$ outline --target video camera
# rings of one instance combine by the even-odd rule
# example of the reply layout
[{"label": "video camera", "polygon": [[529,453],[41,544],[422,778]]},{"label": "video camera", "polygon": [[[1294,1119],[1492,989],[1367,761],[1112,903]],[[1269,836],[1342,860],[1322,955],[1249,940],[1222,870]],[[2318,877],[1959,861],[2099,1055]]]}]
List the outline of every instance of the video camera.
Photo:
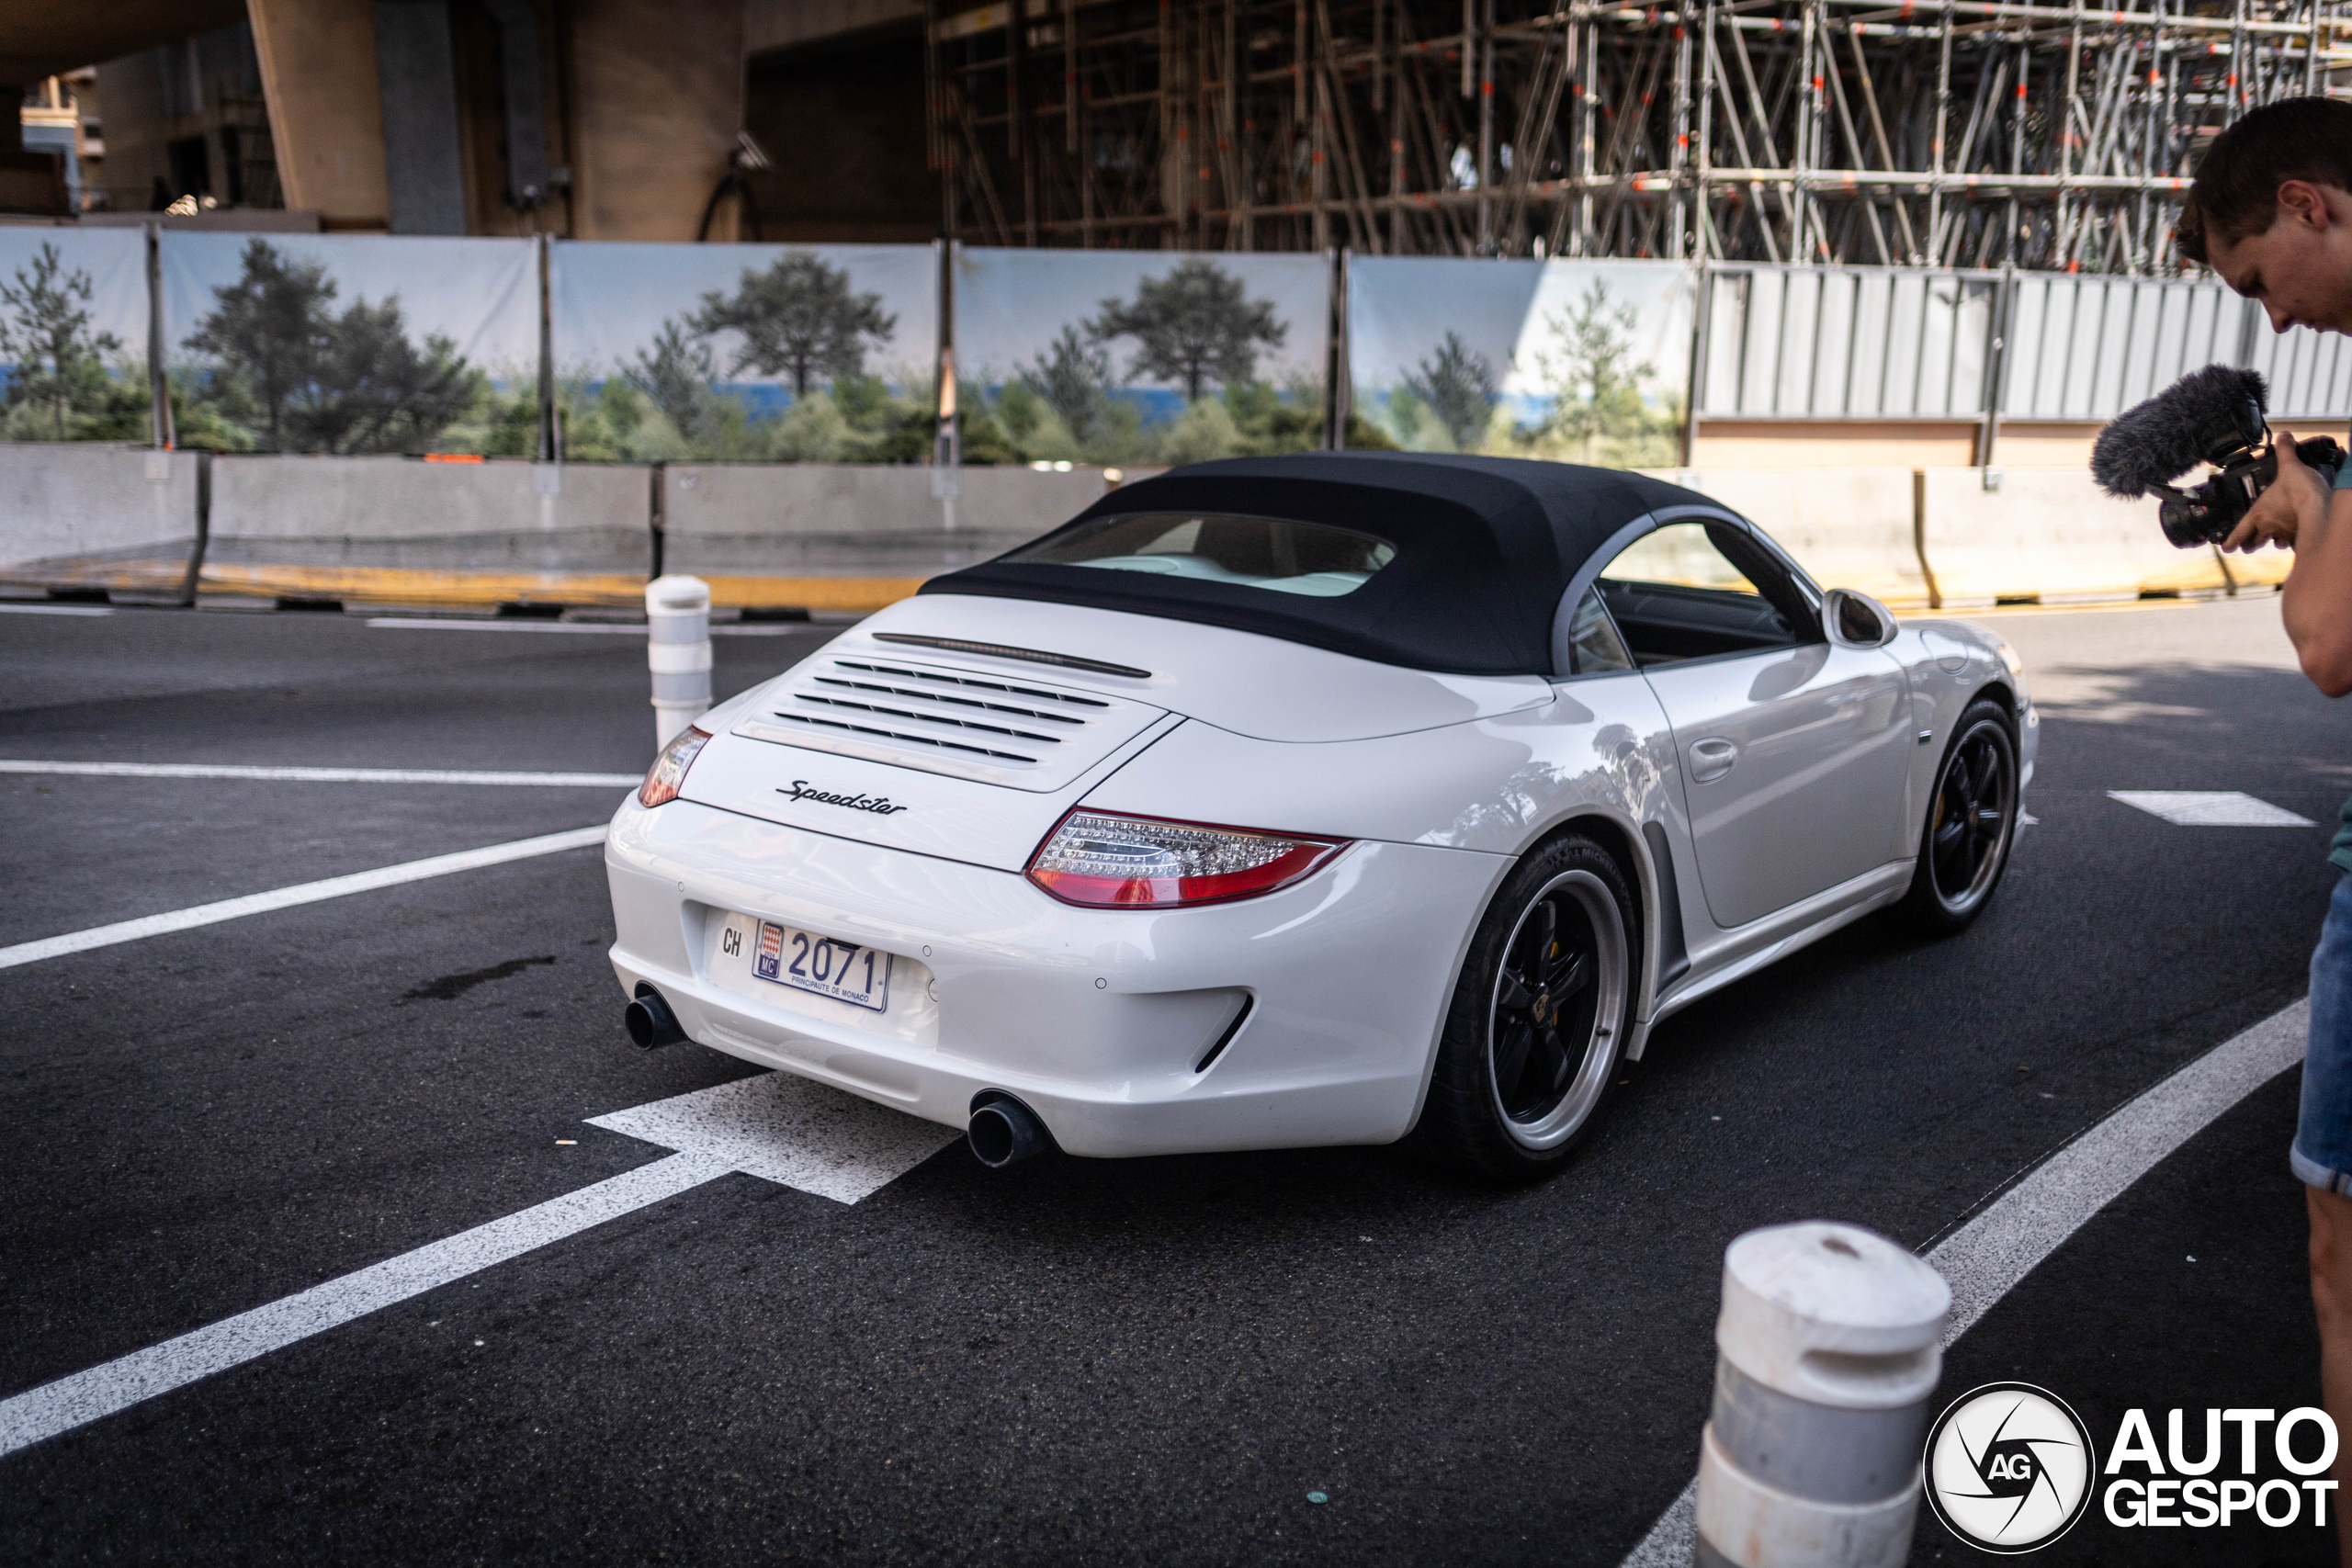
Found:
[{"label": "video camera", "polygon": [[[2101,433],[2094,447],[2089,469],[2101,489],[2120,499],[2136,499],[2152,491],[2163,492],[2159,520],[2167,541],[2181,549],[2222,542],[2278,476],[2278,457],[2266,423],[2267,384],[2257,372],[2216,364],[2191,373],[2172,387],[2123,412]],[[2336,440],[2323,435],[2296,442],[2297,456],[2331,484],[2346,457]],[[2222,470],[2201,483],[2183,491],[2169,482],[2201,461]]]}]

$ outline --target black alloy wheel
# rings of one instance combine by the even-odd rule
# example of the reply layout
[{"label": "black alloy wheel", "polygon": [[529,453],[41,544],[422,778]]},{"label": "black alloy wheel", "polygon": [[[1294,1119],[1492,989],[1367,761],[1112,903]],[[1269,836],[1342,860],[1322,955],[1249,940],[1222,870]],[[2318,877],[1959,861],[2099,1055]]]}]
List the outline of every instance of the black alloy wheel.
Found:
[{"label": "black alloy wheel", "polygon": [[1929,930],[1941,933],[1956,932],[1971,922],[1989,901],[2006,868],[2016,834],[2019,800],[2018,769],[2011,717],[2002,704],[1984,699],[1964,711],[1945,758],[1924,826],[1918,861],[1905,907]]},{"label": "black alloy wheel", "polygon": [[[1571,1069],[1582,1066],[1590,1043],[1592,1017],[1598,1003],[1599,941],[1576,888],[1560,884],[1545,890],[1529,908],[1506,953],[1497,984],[1490,1034],[1493,1080],[1499,1108],[1514,1124],[1538,1125],[1557,1109],[1570,1087]],[[1572,1058],[1570,1042],[1578,1047]]]},{"label": "black alloy wheel", "polygon": [[1415,1141],[1448,1164],[1504,1181],[1532,1180],[1562,1167],[1596,1122],[1611,1090],[1628,1032],[1639,948],[1634,903],[1615,860],[1589,838],[1569,832],[1538,848],[1517,866],[1482,919],[1456,987]]}]

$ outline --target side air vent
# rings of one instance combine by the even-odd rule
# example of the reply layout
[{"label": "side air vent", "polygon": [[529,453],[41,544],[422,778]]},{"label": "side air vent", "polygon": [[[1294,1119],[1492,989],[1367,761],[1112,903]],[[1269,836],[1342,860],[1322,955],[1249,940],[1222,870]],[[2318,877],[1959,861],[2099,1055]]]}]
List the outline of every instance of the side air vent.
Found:
[{"label": "side air vent", "polygon": [[1038,791],[1059,788],[1161,716],[1163,711],[1142,704],[954,667],[875,657],[821,656],[799,667],[769,691],[764,709],[737,726],[736,734]]}]

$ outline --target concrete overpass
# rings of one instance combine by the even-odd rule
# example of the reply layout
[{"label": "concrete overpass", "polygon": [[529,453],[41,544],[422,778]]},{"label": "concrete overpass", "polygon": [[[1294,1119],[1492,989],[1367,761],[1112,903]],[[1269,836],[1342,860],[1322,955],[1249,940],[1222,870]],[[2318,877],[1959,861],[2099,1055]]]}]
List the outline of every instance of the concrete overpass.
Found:
[{"label": "concrete overpass", "polygon": [[[937,191],[922,164],[921,0],[31,0],[0,13],[0,84],[27,84],[95,62],[118,62],[243,21],[250,26],[283,206],[316,211],[327,230],[429,234],[546,233],[611,240],[736,239],[928,239],[936,230]],[[0,143],[0,209],[39,209],[50,201],[48,163],[13,142]],[[160,68],[141,64],[107,93],[126,117]],[[741,149],[746,130],[771,155],[769,168]],[[143,164],[115,186],[143,191],[149,172]]]}]

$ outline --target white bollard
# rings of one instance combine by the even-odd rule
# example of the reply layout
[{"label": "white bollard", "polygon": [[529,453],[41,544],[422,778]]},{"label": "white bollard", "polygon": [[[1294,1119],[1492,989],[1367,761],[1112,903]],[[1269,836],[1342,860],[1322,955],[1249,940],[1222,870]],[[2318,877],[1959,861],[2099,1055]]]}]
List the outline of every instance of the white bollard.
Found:
[{"label": "white bollard", "polygon": [[656,712],[657,748],[662,746],[711,706],[712,650],[708,625],[710,596],[707,583],[691,575],[665,575],[649,583],[645,594],[652,704]]},{"label": "white bollard", "polygon": [[1940,1335],[1951,1306],[1951,1288],[1933,1269],[1888,1239],[1856,1226],[1808,1222],[1749,1232],[1727,1248],[1717,1337],[1719,1355],[1712,1414],[1703,1434],[1697,1490],[1695,1563],[1706,1568],[1901,1568],[1910,1553],[1929,1398],[1940,1373]]}]

